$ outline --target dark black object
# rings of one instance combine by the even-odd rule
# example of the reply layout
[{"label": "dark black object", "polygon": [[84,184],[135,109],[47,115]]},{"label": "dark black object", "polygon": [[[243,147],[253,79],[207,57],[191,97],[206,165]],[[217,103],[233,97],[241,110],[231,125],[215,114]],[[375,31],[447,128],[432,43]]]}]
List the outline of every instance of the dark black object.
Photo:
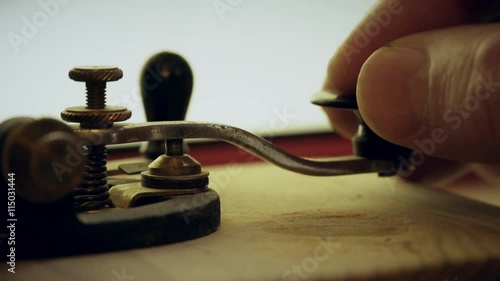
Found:
[{"label": "dark black object", "polygon": [[[190,67],[186,60],[178,54],[167,52],[161,52],[150,58],[145,64],[141,73],[141,92],[147,119],[147,121],[173,121],[184,120],[191,96],[193,85],[193,75]],[[165,153],[165,143],[161,141],[150,141],[143,153],[150,159],[154,159]]]},{"label": "dark black object", "polygon": [[[209,189],[205,192],[192,195],[176,196],[162,202],[150,204],[130,209],[112,210],[99,213],[75,213],[73,205],[73,199],[71,195],[61,200],[48,204],[39,204],[27,201],[19,196],[16,200],[17,217],[21,218],[16,223],[16,258],[44,258],[129,249],[172,243],[196,238],[207,235],[215,231],[220,224],[220,201],[216,192]],[[6,185],[2,180],[1,185]]]},{"label": "dark black object", "polygon": [[413,150],[389,142],[383,139],[376,134],[367,126],[359,112],[355,95],[336,95],[325,91],[321,91],[313,96],[311,100],[312,103],[323,107],[328,107],[348,110],[352,110],[358,118],[360,124],[359,125],[357,133],[352,140],[355,155],[372,160],[380,160],[401,161],[401,157],[404,159],[408,159]]}]

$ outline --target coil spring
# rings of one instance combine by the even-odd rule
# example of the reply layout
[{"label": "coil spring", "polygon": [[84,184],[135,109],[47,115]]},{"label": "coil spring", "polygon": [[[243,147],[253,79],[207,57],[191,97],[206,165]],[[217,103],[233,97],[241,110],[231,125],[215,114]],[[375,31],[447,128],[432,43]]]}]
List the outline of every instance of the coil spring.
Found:
[{"label": "coil spring", "polygon": [[111,207],[112,205],[108,190],[106,169],[107,158],[106,147],[102,145],[97,146],[87,146],[87,163],[83,182],[79,187],[75,189],[73,194],[75,211],[79,212],[95,210],[107,207]]}]

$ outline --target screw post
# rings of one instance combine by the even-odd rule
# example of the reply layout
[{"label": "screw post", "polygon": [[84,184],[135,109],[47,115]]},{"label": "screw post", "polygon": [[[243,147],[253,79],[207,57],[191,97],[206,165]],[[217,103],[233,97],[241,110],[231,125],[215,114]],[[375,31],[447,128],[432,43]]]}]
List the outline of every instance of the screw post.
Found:
[{"label": "screw post", "polygon": [[[69,122],[78,122],[82,128],[97,129],[108,128],[112,126],[114,122],[127,120],[131,116],[131,112],[127,109],[123,107],[113,106],[106,106],[106,82],[116,81],[123,77],[123,72],[119,68],[112,66],[83,66],[71,69],[69,73],[69,78],[75,81],[85,82],[86,88],[86,106],[74,107],[68,108],[61,113],[62,119]],[[103,145],[87,145],[87,162],[85,167],[84,178],[83,182],[80,187],[76,188],[73,193],[76,211],[90,211],[112,206],[113,205],[109,196],[106,170],[107,158],[106,147]]]},{"label": "screw post", "polygon": [[166,155],[169,156],[180,156],[184,155],[183,142],[183,140],[181,139],[170,139],[172,140],[167,140],[165,141]]},{"label": "screw post", "polygon": [[104,109],[106,105],[106,82],[94,81],[90,81],[86,82],[86,105],[88,109]]}]

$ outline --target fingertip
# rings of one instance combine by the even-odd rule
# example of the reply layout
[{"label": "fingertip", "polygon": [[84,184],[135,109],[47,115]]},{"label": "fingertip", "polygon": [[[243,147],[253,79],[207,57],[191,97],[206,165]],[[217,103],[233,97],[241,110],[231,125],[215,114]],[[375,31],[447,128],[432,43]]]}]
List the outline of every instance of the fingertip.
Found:
[{"label": "fingertip", "polygon": [[363,66],[360,73],[357,86],[357,96],[359,109],[364,120],[371,129],[384,139],[402,145],[408,145],[409,139],[420,131],[424,125],[423,119],[425,112],[428,72],[426,57],[420,52],[412,49],[392,47],[383,47],[372,54]]},{"label": "fingertip", "polygon": [[[326,107],[322,107],[327,116],[333,128],[334,132],[347,139],[351,139],[356,133],[358,128],[359,122],[357,116],[351,111],[340,109]],[[338,85],[327,76],[324,82],[323,87],[323,91],[331,93],[337,93],[344,94],[356,92],[354,91],[346,92],[339,89]]]},{"label": "fingertip", "polygon": [[422,153],[418,153],[418,158],[412,155],[407,161],[412,163],[414,166],[412,170],[399,171],[398,178],[408,182],[424,185],[430,187],[443,187],[450,184],[462,176],[469,170],[470,164],[461,162],[434,157],[431,157]]},{"label": "fingertip", "polygon": [[329,119],[335,132],[346,139],[350,139],[356,134],[359,122],[357,118],[354,113],[350,111],[331,108],[323,108]]}]

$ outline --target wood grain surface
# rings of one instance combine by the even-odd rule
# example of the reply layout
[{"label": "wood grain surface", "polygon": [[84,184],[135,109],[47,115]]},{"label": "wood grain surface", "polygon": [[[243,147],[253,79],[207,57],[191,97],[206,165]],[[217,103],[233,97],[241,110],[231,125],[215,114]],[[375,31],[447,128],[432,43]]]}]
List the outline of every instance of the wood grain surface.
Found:
[{"label": "wood grain surface", "polygon": [[444,192],[385,178],[378,178],[375,174],[322,178],[299,175],[262,163],[240,165],[230,164],[207,168],[211,173],[211,187],[220,194],[222,205],[222,221],[220,229],[216,233],[194,240],[170,245],[118,252],[55,259],[18,261],[15,274],[9,274],[3,264],[0,280],[91,280],[114,281],[145,280],[355,280],[429,280],[433,281],[500,280],[500,208],[480,203]]}]

